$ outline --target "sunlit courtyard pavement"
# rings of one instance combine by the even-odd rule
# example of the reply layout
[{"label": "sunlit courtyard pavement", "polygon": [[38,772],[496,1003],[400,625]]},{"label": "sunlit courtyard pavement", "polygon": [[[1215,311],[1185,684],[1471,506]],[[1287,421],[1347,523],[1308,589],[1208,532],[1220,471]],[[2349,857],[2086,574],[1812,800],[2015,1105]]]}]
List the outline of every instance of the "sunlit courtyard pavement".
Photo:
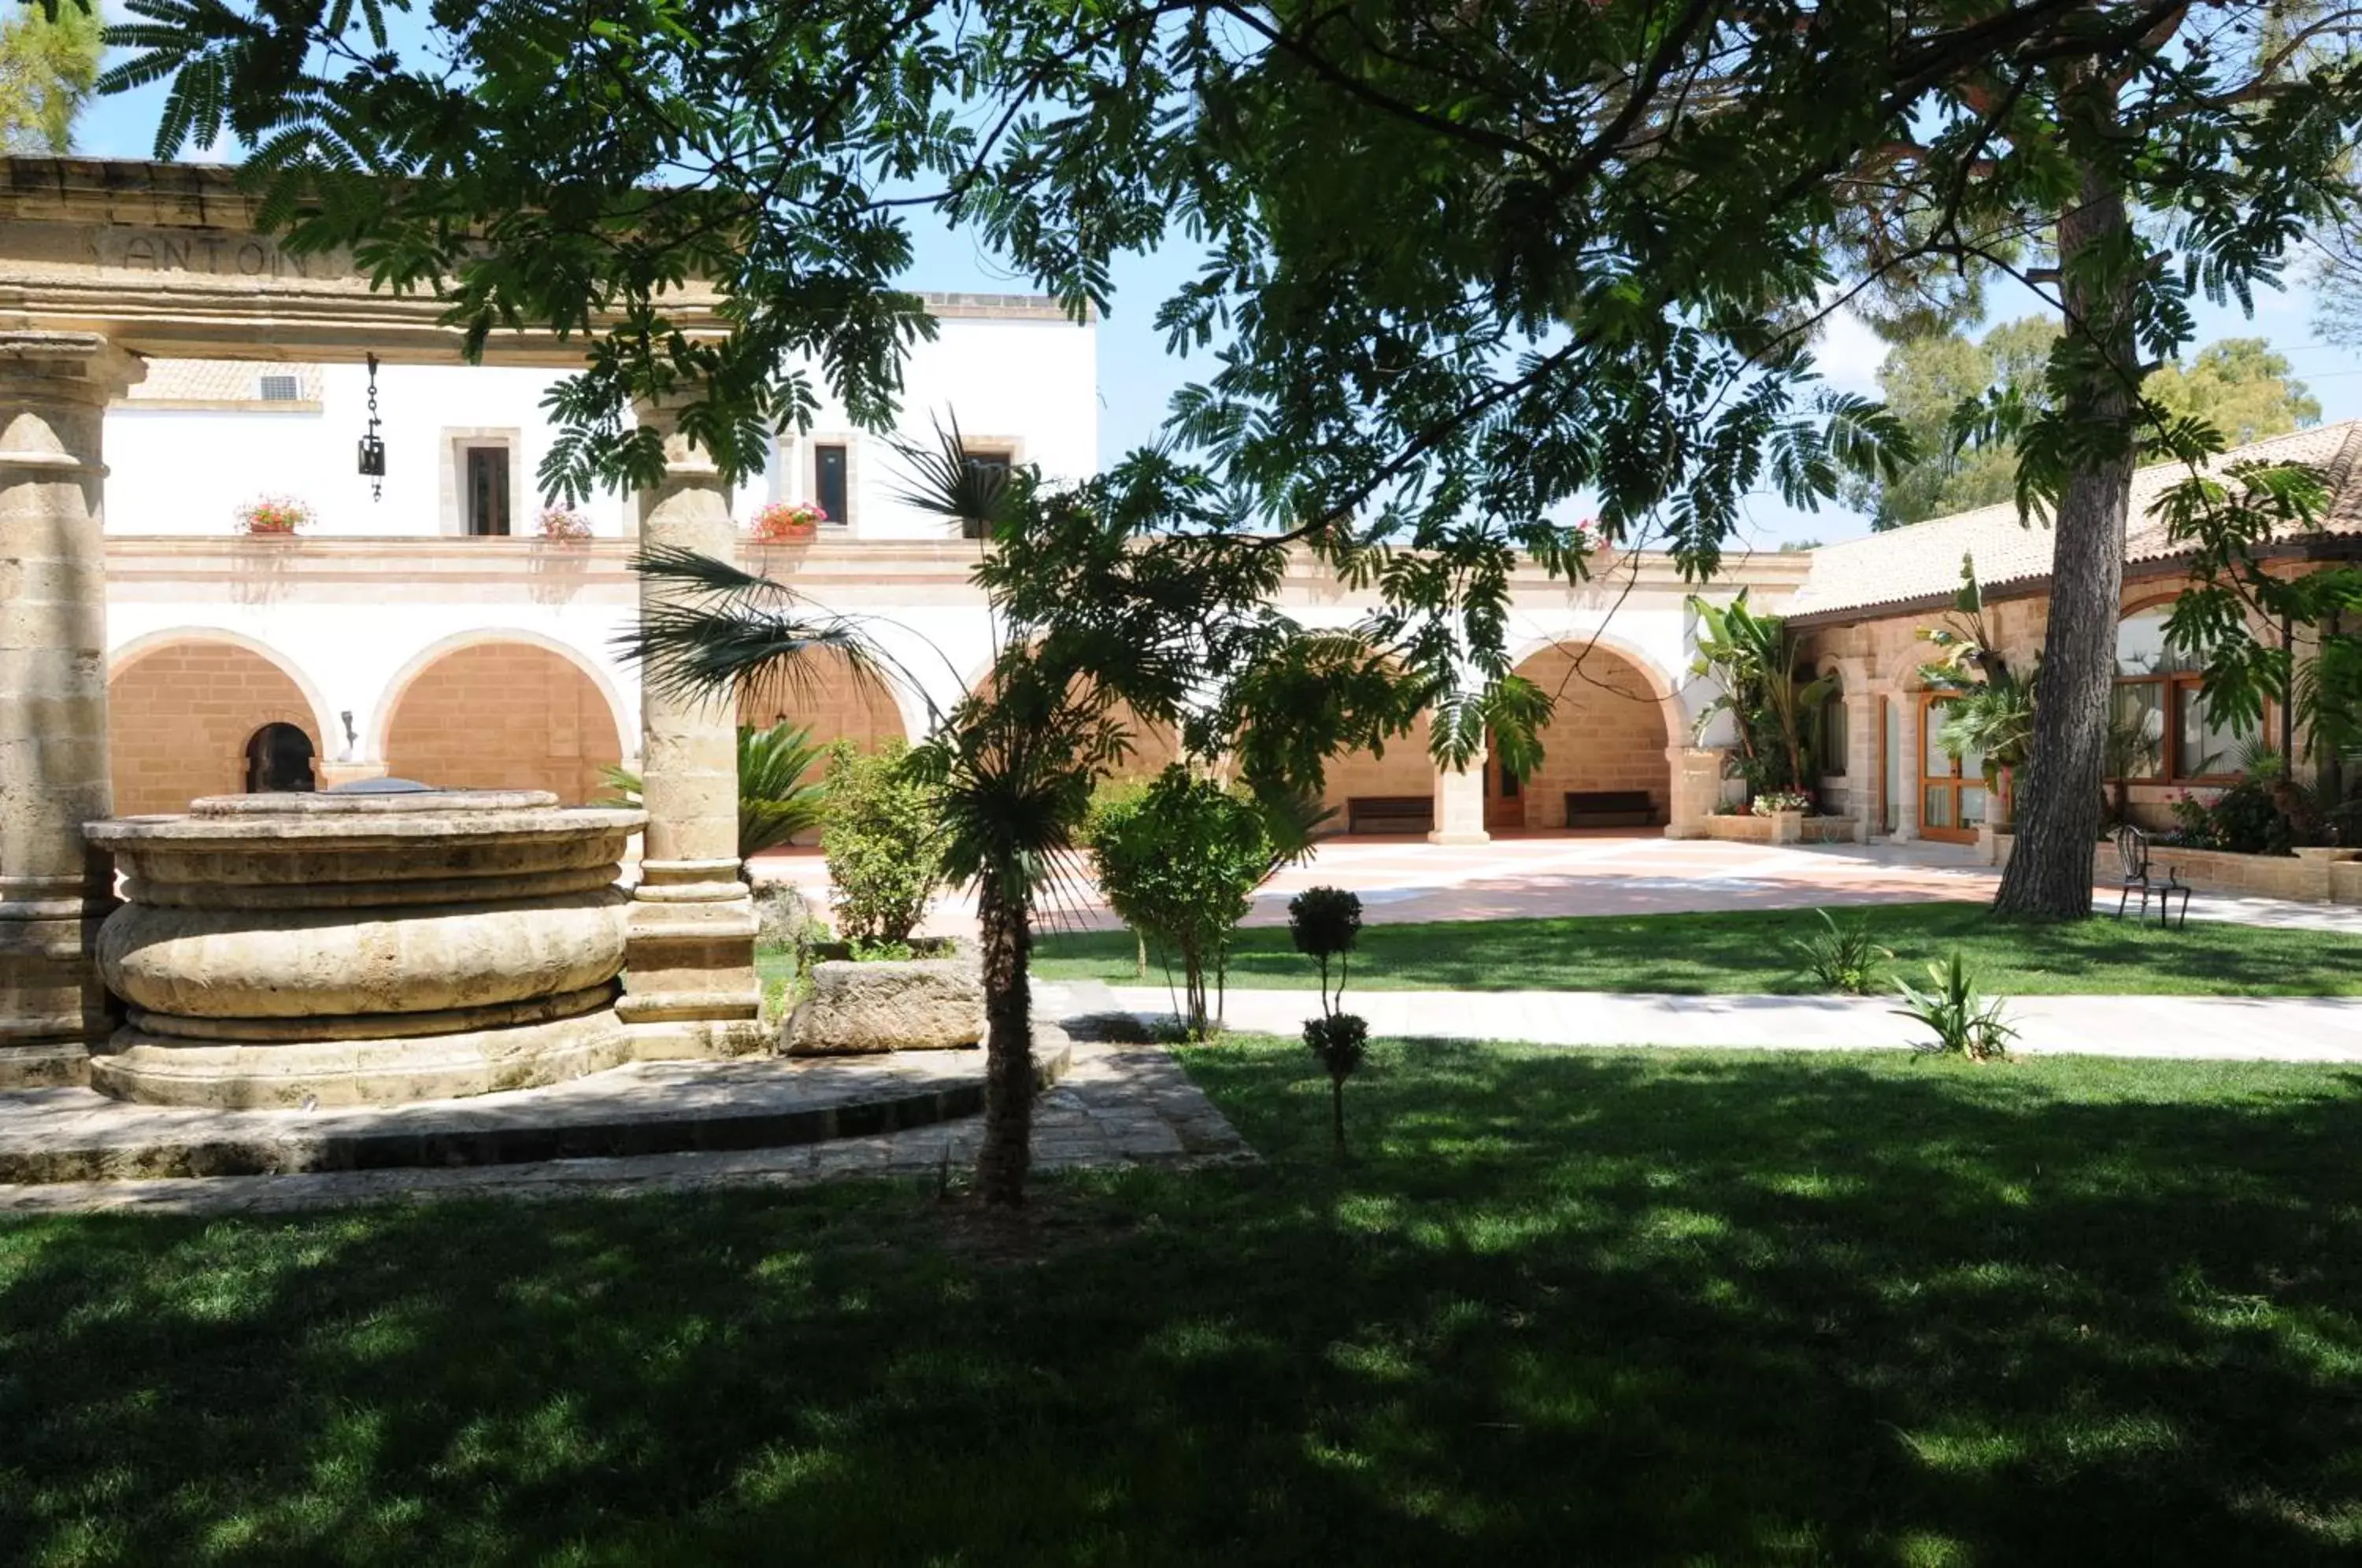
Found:
[{"label": "sunlit courtyard pavement", "polygon": [[[1599,832],[1508,834],[1479,846],[1444,846],[1407,836],[1338,837],[1325,841],[1308,861],[1280,872],[1256,897],[1247,925],[1285,924],[1288,900],[1306,887],[1329,884],[1358,892],[1368,922],[1383,923],[1654,914],[1991,899],[1999,878],[1970,845],[1933,843],[1773,846],[1665,838],[1659,833]],[[2191,902],[2190,918],[2362,933],[2362,908],[2202,895]],[[1079,857],[1070,878],[1043,900],[1043,929],[1109,929],[1120,924],[1100,902]],[[825,863],[816,847],[768,852],[756,859],[756,873],[787,878],[824,911],[828,886]],[[928,934],[974,934],[974,905],[965,895],[951,891],[939,899],[922,931]],[[2115,892],[2101,888],[2101,912],[2112,911]]]},{"label": "sunlit courtyard pavement", "polygon": [[[1285,923],[1288,899],[1306,887],[1327,884],[1358,892],[1369,921],[1389,922],[1683,912],[1990,898],[1996,878],[1969,847],[1948,845],[1769,846],[1667,839],[1660,834],[1597,832],[1504,835],[1480,846],[1443,846],[1408,836],[1340,837],[1325,841],[1307,862],[1282,871],[1258,896],[1248,924]],[[1049,922],[1066,929],[1117,925],[1078,867],[1075,884],[1049,900]],[[795,850],[759,856],[757,869],[786,878],[824,905],[827,870],[818,850]],[[955,936],[974,930],[973,905],[951,895],[939,901],[927,931]]]}]

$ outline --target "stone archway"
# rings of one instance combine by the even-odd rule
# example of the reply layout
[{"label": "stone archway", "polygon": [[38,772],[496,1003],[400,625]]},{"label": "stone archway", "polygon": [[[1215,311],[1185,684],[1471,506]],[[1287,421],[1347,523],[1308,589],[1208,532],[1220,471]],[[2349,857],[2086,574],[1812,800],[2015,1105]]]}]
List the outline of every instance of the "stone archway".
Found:
[{"label": "stone archway", "polygon": [[[1323,834],[1352,832],[1355,827],[1353,801],[1364,801],[1362,831],[1426,833],[1433,824],[1432,802],[1438,772],[1429,752],[1429,721],[1423,712],[1407,734],[1387,739],[1382,754],[1367,748],[1330,756],[1324,768],[1322,803],[1336,813],[1320,830]],[[1415,799],[1431,802],[1423,820],[1406,805],[1382,816],[1377,801],[1408,802]]]},{"label": "stone archway", "polygon": [[[145,358],[355,361],[370,353],[387,364],[486,362],[579,369],[582,345],[546,331],[502,331],[469,345],[432,291],[382,291],[344,254],[292,253],[259,226],[258,200],[226,167],[17,157],[0,183],[0,283],[10,298],[10,324],[0,331],[0,578],[21,585],[0,625],[0,733],[39,735],[43,745],[0,747],[0,1084],[83,1079],[89,1048],[111,1032],[115,1015],[95,967],[94,935],[115,903],[104,857],[91,854],[84,830],[114,811],[105,657],[105,414],[108,403],[143,377]],[[750,900],[734,879],[737,813],[731,712],[645,681],[638,714],[648,817],[630,952],[615,1017],[638,1031],[642,1056],[737,1053],[762,1042]],[[734,558],[729,491],[670,406],[647,405],[635,413],[662,447],[663,480],[638,491],[640,543]],[[578,800],[595,788],[595,760],[620,753],[613,708],[575,707],[586,752],[541,777]],[[677,301],[687,330],[696,332],[718,303],[710,288],[692,282]],[[439,666],[399,695],[414,719],[432,709]],[[650,579],[639,590],[644,611],[665,602],[665,589]],[[508,655],[551,679],[549,656]],[[286,714],[318,741],[315,713]]]},{"label": "stone archway", "polygon": [[447,788],[546,790],[566,804],[584,804],[597,798],[603,789],[602,770],[622,761],[619,733],[609,701],[594,681],[570,659],[534,642],[495,637],[466,644],[432,657],[386,701],[385,758],[389,774]]},{"label": "stone archway", "polygon": [[810,656],[803,668],[792,676],[776,672],[756,687],[742,692],[737,702],[737,723],[765,728],[783,722],[809,727],[811,744],[825,747],[844,739],[862,753],[872,753],[892,742],[910,739],[901,711],[886,679],[863,679],[841,653],[823,651]]},{"label": "stone archway", "polygon": [[247,786],[249,742],[258,732],[276,723],[301,731],[318,756],[323,739],[310,698],[284,662],[248,643],[192,632],[147,640],[117,661],[108,681],[107,738],[116,813],[126,815],[181,812],[200,796],[242,793]]},{"label": "stone archway", "polygon": [[1553,714],[1540,734],[1544,760],[1530,775],[1514,782],[1523,818],[1501,825],[1531,829],[1564,828],[1567,824],[1566,798],[1569,792],[1648,794],[1659,822],[1668,821],[1672,801],[1669,748],[1677,742],[1667,727],[1667,700],[1634,658],[1605,646],[1573,639],[1546,646],[1524,657],[1515,671],[1555,698]]},{"label": "stone archway", "polygon": [[[1142,779],[1153,778],[1170,765],[1187,760],[1181,737],[1175,730],[1144,721],[1128,703],[1118,703],[1109,715],[1128,735],[1129,752],[1112,771],[1116,779]],[[988,664],[967,682],[969,691],[979,690],[993,674]]]}]

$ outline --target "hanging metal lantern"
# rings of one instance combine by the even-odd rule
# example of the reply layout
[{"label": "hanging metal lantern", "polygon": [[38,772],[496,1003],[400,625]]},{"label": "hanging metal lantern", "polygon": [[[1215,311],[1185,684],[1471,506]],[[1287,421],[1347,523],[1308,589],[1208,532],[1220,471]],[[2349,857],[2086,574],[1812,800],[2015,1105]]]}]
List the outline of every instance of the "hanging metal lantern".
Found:
[{"label": "hanging metal lantern", "polygon": [[381,499],[382,478],[385,472],[385,446],[377,430],[381,423],[378,414],[377,378],[378,361],[373,353],[367,356],[369,428],[358,443],[358,469],[360,475],[372,480],[371,492],[373,501]]}]

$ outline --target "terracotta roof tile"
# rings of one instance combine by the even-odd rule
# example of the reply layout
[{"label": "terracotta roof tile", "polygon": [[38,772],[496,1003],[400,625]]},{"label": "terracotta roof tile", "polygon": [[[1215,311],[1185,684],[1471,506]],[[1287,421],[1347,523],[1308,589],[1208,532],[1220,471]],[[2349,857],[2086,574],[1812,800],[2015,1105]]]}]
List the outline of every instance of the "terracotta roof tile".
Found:
[{"label": "terracotta roof tile", "polygon": [[148,362],[146,378],[130,389],[123,401],[131,403],[249,403],[267,408],[275,402],[263,397],[262,380],[266,376],[292,378],[296,396],[292,401],[315,403],[321,399],[322,373],[318,365],[257,361],[154,359]]},{"label": "terracotta roof tile", "polygon": [[[2047,579],[2052,565],[2052,530],[2043,520],[2022,525],[2013,502],[1820,547],[1812,552],[1809,576],[1783,612],[1793,618],[1948,597],[1957,588],[1962,554],[1972,556],[1980,581],[1988,588]],[[2224,454],[2214,468],[2248,460],[2308,463],[2324,469],[2334,492],[2323,527],[2329,532],[2362,535],[2362,420],[2348,420],[2252,443]],[[2165,522],[2149,514],[2158,497],[2185,472],[2179,465],[2160,464],[2136,472],[2126,562],[2163,559],[2182,551],[2169,540]]]}]

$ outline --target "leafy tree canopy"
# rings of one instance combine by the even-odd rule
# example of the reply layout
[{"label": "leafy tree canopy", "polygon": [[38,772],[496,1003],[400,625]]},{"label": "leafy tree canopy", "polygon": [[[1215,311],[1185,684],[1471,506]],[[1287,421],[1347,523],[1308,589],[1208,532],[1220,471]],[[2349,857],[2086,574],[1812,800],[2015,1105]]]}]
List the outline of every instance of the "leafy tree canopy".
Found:
[{"label": "leafy tree canopy", "polygon": [[97,82],[102,50],[99,21],[94,12],[62,4],[52,12],[37,4],[21,3],[0,27],[0,149],[11,153],[62,153],[71,149],[72,126]]},{"label": "leafy tree canopy", "polygon": [[[2014,496],[2019,463],[2014,441],[1955,444],[1952,432],[1959,408],[1998,396],[2014,398],[2033,409],[2048,409],[2047,362],[2062,334],[2057,322],[2030,316],[1995,326],[1975,341],[1958,332],[1914,337],[1893,346],[1878,373],[1882,395],[1913,438],[1916,457],[1892,480],[1861,480],[1850,488],[1849,498],[1871,513],[1874,527],[1888,528],[2009,501]],[[2203,420],[2235,446],[2317,423],[2322,409],[2284,358],[2259,337],[2235,337],[2209,344],[2186,361],[2165,365],[2145,378],[2141,392],[2169,418]]]}]

